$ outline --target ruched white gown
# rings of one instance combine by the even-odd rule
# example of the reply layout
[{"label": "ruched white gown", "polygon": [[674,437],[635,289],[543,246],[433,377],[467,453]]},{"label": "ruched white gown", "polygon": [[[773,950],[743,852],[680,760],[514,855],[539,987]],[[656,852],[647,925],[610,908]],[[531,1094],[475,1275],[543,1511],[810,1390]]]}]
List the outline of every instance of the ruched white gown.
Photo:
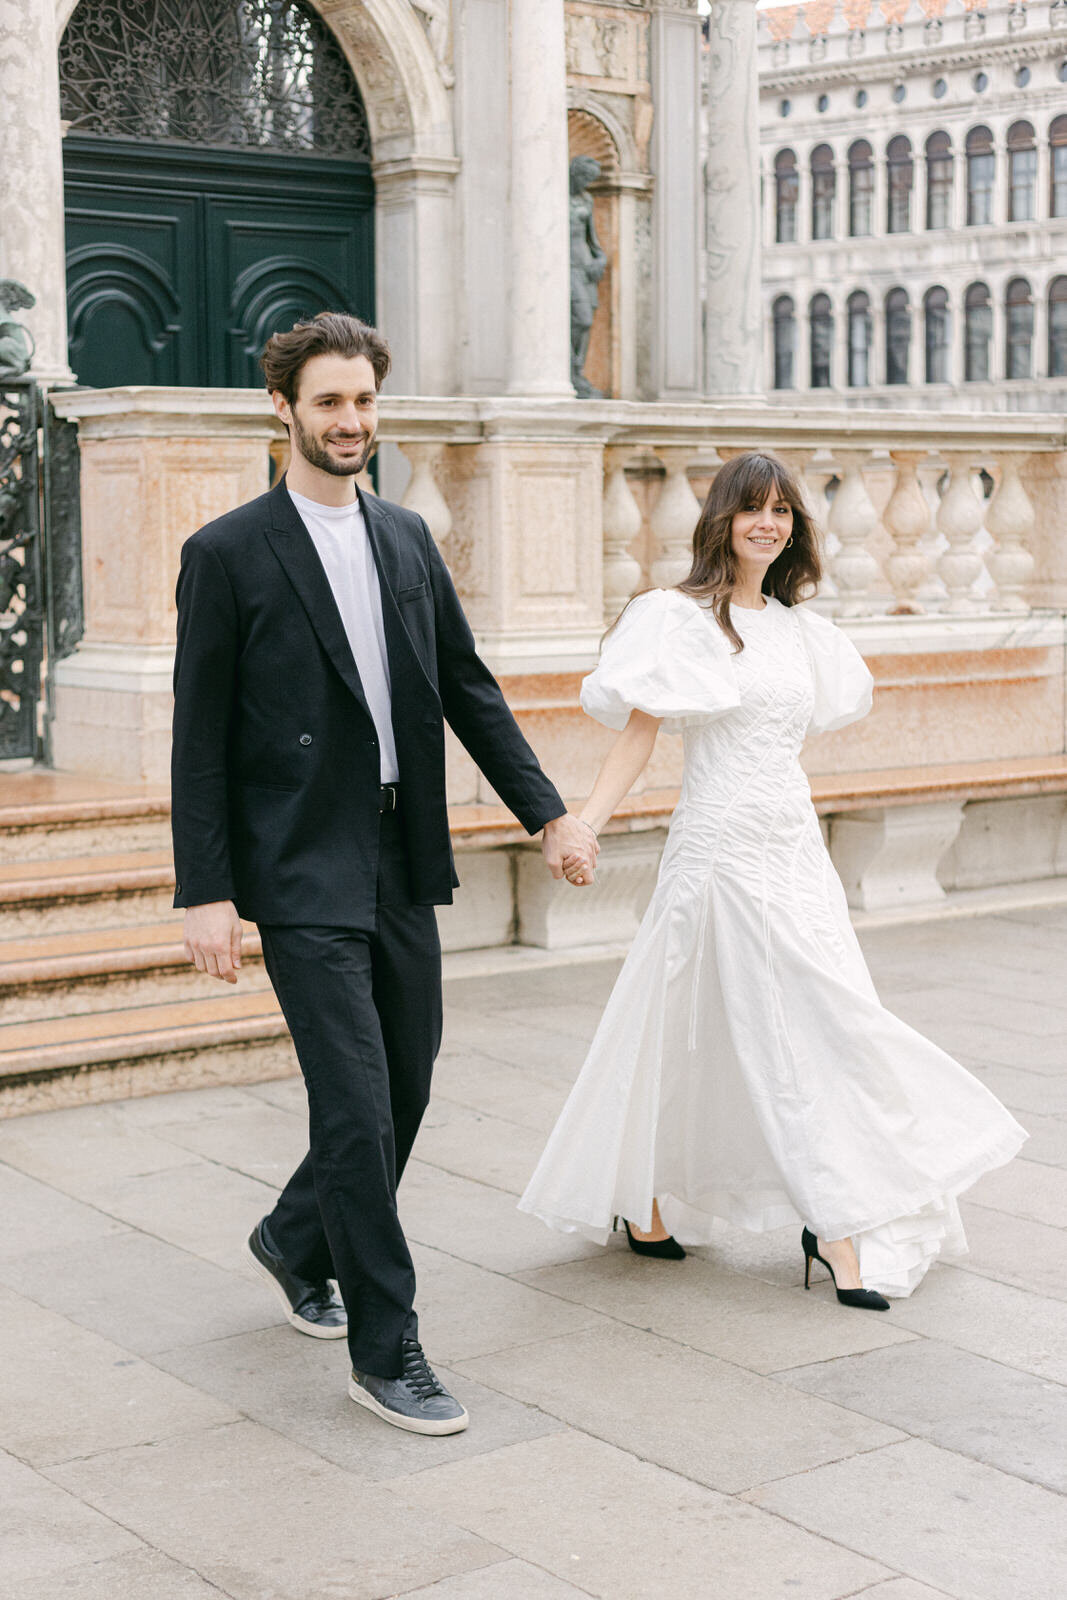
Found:
[{"label": "ruched white gown", "polygon": [[849,919],[844,892],[825,848],[799,755],[806,733],[836,729],[866,714],[871,703],[871,675],[845,633],[816,612],[770,600],[763,611],[731,609],[746,648],[737,655],[707,608],[676,591],[655,590],[631,603],[581,690],[586,713],[618,730],[636,707],[684,734],[684,776],[654,892],[577,1081],[519,1206],[554,1227],[605,1242],[618,1214],[647,1232],[655,1197],[665,1225],[683,1244],[710,1243],[716,1217],[756,1232],[803,1221],[825,1239],[855,1237],[864,1285],[890,1296],[908,1296],[935,1257],[967,1251],[955,1197],[985,1172],[1011,1159],[1028,1135],[988,1090],[951,1057],[881,1006]]}]

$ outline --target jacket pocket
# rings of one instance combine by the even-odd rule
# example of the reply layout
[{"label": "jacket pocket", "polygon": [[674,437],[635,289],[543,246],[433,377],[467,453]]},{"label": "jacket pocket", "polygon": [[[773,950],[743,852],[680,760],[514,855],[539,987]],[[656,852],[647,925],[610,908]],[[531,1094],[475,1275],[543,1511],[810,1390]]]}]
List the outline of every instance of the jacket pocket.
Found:
[{"label": "jacket pocket", "polygon": [[398,604],[424,597],[428,594],[427,583],[423,581],[415,585],[398,590],[396,597]]}]

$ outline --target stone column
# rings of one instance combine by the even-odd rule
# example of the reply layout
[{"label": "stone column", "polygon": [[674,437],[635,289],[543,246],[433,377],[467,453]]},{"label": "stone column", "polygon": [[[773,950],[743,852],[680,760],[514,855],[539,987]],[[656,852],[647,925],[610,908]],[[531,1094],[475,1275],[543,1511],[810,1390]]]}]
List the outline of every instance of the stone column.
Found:
[{"label": "stone column", "polygon": [[[653,0],[650,36],[652,88],[655,111],[650,159],[655,180],[653,207],[653,291],[651,383],[655,400],[685,400],[698,398],[702,391],[700,248],[701,181],[700,122],[700,18],[691,0]],[[749,182],[757,182],[759,142],[749,151]],[[755,208],[748,225],[757,228],[758,193],[748,194]]]},{"label": "stone column", "polygon": [[565,40],[563,0],[510,0],[511,158],[511,338],[507,392],[520,395],[574,396],[570,378],[569,205]]},{"label": "stone column", "polygon": [[[759,232],[759,152],[756,0],[714,0],[710,18],[710,48],[708,58],[708,141],[705,166],[707,294],[705,328],[704,390],[709,396],[756,397],[762,392],[759,360],[761,309],[761,252]],[[805,156],[797,237],[811,238],[809,160]]]},{"label": "stone column", "polygon": [[0,168],[0,277],[18,280],[35,295],[37,303],[32,312],[20,314],[30,328],[37,346],[31,374],[44,382],[70,381],[67,351],[63,183],[55,11],[54,0],[4,0],[0,7],[0,142],[4,155]]}]

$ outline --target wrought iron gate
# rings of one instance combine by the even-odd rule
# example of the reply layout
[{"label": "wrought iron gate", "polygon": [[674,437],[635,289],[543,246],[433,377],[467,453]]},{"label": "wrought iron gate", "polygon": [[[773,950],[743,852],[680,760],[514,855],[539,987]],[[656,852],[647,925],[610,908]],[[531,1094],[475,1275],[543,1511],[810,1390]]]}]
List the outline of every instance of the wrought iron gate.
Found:
[{"label": "wrought iron gate", "polygon": [[31,380],[0,379],[0,760],[18,758],[47,759],[52,670],[57,662],[73,650],[82,634],[81,542],[77,427],[57,417],[41,389]]}]

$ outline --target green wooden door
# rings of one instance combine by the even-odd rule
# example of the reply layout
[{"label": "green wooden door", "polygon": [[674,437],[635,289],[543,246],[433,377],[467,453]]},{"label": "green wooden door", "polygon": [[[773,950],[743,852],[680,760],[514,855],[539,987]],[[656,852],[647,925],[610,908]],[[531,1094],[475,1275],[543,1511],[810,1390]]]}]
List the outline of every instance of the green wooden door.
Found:
[{"label": "green wooden door", "polygon": [[259,386],[258,355],[270,334],[322,309],[341,309],[374,320],[373,186],[368,163],[302,154],[185,148],[71,133],[65,142],[68,313],[71,365],[80,383],[96,387],[118,385]]}]

